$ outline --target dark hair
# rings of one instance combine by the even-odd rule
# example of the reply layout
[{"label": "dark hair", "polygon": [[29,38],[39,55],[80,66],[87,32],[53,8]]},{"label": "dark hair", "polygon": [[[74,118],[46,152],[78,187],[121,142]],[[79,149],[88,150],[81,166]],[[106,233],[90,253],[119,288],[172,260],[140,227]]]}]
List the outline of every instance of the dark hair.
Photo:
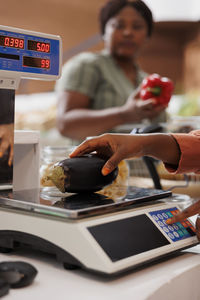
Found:
[{"label": "dark hair", "polygon": [[148,7],[142,0],[109,0],[101,9],[99,15],[100,27],[102,36],[105,32],[105,28],[106,24],[109,20],[111,18],[117,14],[126,6],[130,6],[137,10],[145,20],[147,24],[148,30],[148,36],[151,36],[152,31],[153,27],[153,19],[151,10]]}]

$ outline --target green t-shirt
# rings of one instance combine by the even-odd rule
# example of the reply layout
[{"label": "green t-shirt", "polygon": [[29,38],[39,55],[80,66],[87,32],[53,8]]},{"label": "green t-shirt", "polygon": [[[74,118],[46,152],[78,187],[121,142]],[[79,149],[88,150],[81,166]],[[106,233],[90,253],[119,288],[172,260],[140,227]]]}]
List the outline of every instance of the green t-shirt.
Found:
[{"label": "green t-shirt", "polygon": [[[55,89],[58,91],[75,91],[88,96],[90,100],[90,109],[102,109],[111,107],[122,106],[126,101],[130,95],[140,84],[147,74],[137,67],[136,85],[133,84],[126,76],[122,69],[117,64],[113,58],[105,50],[97,53],[85,52],[77,55],[70,59],[63,67],[61,78],[57,81]],[[163,114],[162,113],[156,120],[164,122]]]}]

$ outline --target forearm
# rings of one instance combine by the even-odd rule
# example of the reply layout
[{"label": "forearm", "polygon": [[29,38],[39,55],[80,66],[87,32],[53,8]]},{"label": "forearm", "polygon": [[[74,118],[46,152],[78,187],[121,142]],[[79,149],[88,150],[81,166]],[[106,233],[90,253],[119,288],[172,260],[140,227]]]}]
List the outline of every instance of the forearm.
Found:
[{"label": "forearm", "polygon": [[109,130],[114,127],[122,124],[123,123],[120,112],[120,107],[114,107],[110,108],[101,110],[81,109],[75,109],[68,111],[61,115],[57,117],[57,122],[58,128],[62,135],[67,136],[74,139],[84,139],[88,136],[98,135]]},{"label": "forearm", "polygon": [[150,156],[163,161],[165,163],[173,165],[178,165],[180,157],[180,150],[178,145],[175,139],[169,134],[165,134],[155,133],[156,134],[145,135],[141,135],[141,140],[143,136],[142,147],[142,155]]},{"label": "forearm", "polygon": [[175,166],[177,166],[179,162],[180,154],[179,146],[176,141],[170,134],[156,134],[104,134],[94,138],[86,141],[78,146],[71,155],[70,157],[78,156],[95,151],[100,154],[108,158],[102,170],[102,174],[105,175],[109,174],[119,163],[122,160],[136,157],[149,156],[156,158],[163,161],[165,163]]}]

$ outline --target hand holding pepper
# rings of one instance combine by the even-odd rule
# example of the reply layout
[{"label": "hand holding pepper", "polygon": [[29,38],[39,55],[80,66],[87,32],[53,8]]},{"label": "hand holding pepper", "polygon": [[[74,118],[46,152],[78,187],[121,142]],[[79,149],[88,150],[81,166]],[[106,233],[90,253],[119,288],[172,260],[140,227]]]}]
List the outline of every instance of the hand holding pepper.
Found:
[{"label": "hand holding pepper", "polygon": [[166,105],[169,103],[172,93],[174,89],[174,85],[172,81],[168,78],[166,77],[162,77],[158,74],[154,73],[144,79],[141,86],[140,95],[141,99],[146,100],[152,98],[156,99],[155,100],[155,104],[159,104]]}]

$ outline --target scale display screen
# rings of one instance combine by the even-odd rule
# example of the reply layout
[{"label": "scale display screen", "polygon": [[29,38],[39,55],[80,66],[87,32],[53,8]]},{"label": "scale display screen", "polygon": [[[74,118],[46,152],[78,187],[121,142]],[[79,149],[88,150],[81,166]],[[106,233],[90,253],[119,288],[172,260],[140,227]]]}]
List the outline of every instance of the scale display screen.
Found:
[{"label": "scale display screen", "polygon": [[34,50],[32,51],[42,52],[49,53],[50,51],[50,43],[46,43],[38,41],[28,40],[28,47],[27,45],[28,50]]},{"label": "scale display screen", "polygon": [[24,49],[24,39],[22,38],[18,38],[10,36],[6,36],[0,35],[0,46],[13,48],[20,49]]},{"label": "scale display screen", "polygon": [[[30,31],[22,30],[18,30],[14,28],[4,26],[0,26],[0,70],[8,71],[13,72],[17,72],[21,73],[21,78],[25,77],[34,78],[41,77],[44,79],[56,79],[60,76],[61,58],[61,39],[57,36],[40,33],[35,33]],[[35,76],[28,76],[33,74]]]},{"label": "scale display screen", "polygon": [[167,239],[152,222],[145,214],[137,216],[112,222],[91,227],[88,228],[89,231],[107,254],[113,262],[144,252],[164,246],[170,244],[170,243]]},{"label": "scale display screen", "polygon": [[36,58],[37,57],[24,56],[23,59],[23,66],[28,67],[38,68],[49,69],[50,67],[50,59]]}]

